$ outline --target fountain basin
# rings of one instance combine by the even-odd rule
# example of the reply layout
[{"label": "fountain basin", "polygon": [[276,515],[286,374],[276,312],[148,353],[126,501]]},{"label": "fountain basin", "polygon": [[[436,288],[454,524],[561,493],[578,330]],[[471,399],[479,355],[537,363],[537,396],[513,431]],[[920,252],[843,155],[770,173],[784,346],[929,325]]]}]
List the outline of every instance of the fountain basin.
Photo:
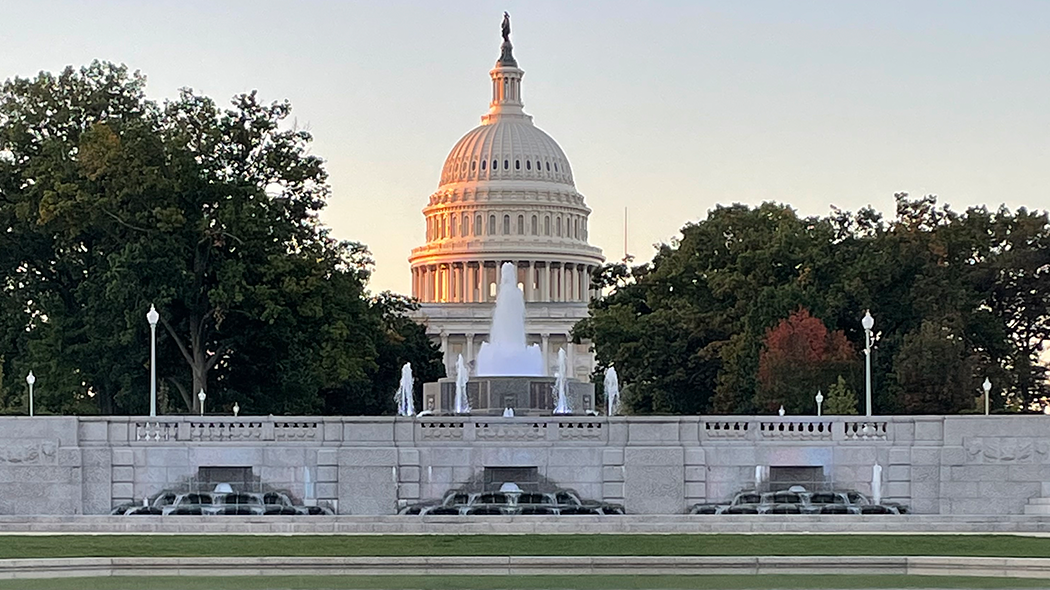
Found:
[{"label": "fountain basin", "polygon": [[[539,376],[477,376],[465,384],[473,415],[484,415],[501,416],[506,408],[512,408],[516,416],[552,415],[555,405],[555,377]],[[454,411],[456,383],[454,378],[443,378],[436,382],[424,384],[424,408],[438,414],[450,414]],[[573,414],[585,414],[594,412],[594,385],[568,379],[566,392]]]}]

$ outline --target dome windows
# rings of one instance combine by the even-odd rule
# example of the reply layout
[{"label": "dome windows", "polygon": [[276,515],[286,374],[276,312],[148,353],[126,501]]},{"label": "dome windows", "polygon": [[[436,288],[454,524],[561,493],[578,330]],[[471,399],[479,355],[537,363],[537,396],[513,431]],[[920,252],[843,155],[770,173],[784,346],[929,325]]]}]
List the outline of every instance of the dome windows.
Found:
[{"label": "dome windows", "polygon": [[483,171],[487,170],[486,169],[487,160],[482,160],[481,163],[481,170]]},{"label": "dome windows", "polygon": [[536,215],[531,216],[531,235],[538,235],[538,219]]},{"label": "dome windows", "polygon": [[522,236],[525,232],[524,216],[519,214],[517,217],[517,234]]},{"label": "dome windows", "polygon": [[551,166],[549,161],[547,162],[546,163],[546,169],[549,173],[551,170]]},{"label": "dome windows", "polygon": [[516,170],[520,170],[521,167],[520,160],[516,159],[515,162],[515,168]]},{"label": "dome windows", "polygon": [[504,170],[509,170],[509,160],[507,159],[505,159],[503,163],[503,166]]},{"label": "dome windows", "polygon": [[496,215],[490,215],[488,222],[488,228],[487,235],[495,235],[496,231]]},{"label": "dome windows", "polygon": [[503,235],[510,235],[510,215],[503,215]]},{"label": "dome windows", "polygon": [[473,171],[476,169],[477,161],[472,161],[471,164],[471,171]]},{"label": "dome windows", "polygon": [[482,232],[482,215],[476,215],[473,230],[473,236],[479,236]]},{"label": "dome windows", "polygon": [[531,171],[532,167],[531,166],[531,161],[527,160],[526,163],[526,169],[529,171]]}]

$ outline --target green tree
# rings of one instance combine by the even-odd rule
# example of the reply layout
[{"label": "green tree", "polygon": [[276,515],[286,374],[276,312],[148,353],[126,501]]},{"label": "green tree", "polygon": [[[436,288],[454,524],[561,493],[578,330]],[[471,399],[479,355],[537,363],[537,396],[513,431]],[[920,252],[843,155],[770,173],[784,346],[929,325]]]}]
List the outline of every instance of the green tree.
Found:
[{"label": "green tree", "polygon": [[836,381],[829,389],[823,407],[823,413],[829,415],[858,415],[858,399],[856,394],[847,384],[845,380],[842,376],[838,376]]}]

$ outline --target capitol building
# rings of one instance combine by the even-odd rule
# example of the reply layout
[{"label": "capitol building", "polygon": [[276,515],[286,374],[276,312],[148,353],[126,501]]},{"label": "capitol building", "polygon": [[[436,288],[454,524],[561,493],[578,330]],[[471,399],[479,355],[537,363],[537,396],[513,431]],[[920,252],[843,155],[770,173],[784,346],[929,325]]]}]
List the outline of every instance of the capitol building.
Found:
[{"label": "capitol building", "polygon": [[587,315],[588,302],[599,294],[590,287],[590,273],[605,261],[600,249],[588,243],[588,206],[576,188],[569,160],[554,139],[533,124],[532,117],[523,111],[522,86],[524,71],[517,66],[509,36],[509,20],[505,16],[500,57],[490,72],[492,96],[488,112],[481,117],[481,124],[464,135],[451,150],[443,166],[439,185],[423,210],[426,223],[426,243],[411,251],[412,294],[421,304],[416,318],[427,326],[427,333],[440,343],[448,375],[453,375],[457,356],[462,354],[473,375],[474,360],[482,342],[487,341],[501,265],[509,261],[517,267],[518,283],[525,296],[527,343],[540,345],[548,375],[554,375],[558,349],[566,349],[570,377],[587,380],[595,364],[589,343],[571,344],[571,328]]}]

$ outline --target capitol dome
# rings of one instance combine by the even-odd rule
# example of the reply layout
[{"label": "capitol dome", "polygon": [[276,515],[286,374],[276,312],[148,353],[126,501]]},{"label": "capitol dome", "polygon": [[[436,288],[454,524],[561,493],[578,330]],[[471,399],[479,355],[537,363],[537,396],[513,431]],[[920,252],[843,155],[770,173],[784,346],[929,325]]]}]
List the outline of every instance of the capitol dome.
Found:
[{"label": "capitol dome", "polygon": [[471,130],[453,147],[446,160],[442,171],[440,187],[457,183],[490,180],[537,180],[574,186],[570,165],[562,149],[550,136],[526,119],[497,117]]},{"label": "capitol dome", "polygon": [[[598,295],[591,282],[591,274],[605,262],[601,250],[587,242],[589,209],[576,187],[568,158],[552,137],[533,124],[532,117],[524,112],[521,88],[524,71],[518,68],[509,38],[509,18],[504,19],[501,55],[490,73],[492,98],[479,126],[466,133],[453,147],[445,160],[438,186],[423,209],[426,224],[425,244],[411,250],[412,296],[421,303],[417,318],[426,324],[428,334],[440,342],[449,375],[459,354],[470,367],[487,335],[499,281],[498,270],[508,261],[516,267],[518,283],[526,303],[526,327],[529,343],[541,346],[546,374],[553,374],[553,361],[559,348],[567,349],[569,376],[586,379],[594,363],[587,343],[573,344],[571,328],[587,315],[588,302]],[[450,407],[442,401],[434,407]]]}]

